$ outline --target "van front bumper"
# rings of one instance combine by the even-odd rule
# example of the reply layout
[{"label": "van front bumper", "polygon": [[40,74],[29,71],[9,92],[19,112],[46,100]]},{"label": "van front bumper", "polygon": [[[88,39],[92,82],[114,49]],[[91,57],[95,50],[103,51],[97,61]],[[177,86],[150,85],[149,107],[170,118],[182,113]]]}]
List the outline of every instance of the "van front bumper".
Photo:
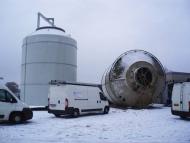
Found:
[{"label": "van front bumper", "polygon": [[171,110],[172,114],[175,115],[179,116],[190,117],[190,112],[181,111],[177,111]]},{"label": "van front bumper", "polygon": [[23,119],[25,120],[29,120],[33,118],[33,113],[31,109],[29,108],[24,108],[22,112],[23,114]]}]

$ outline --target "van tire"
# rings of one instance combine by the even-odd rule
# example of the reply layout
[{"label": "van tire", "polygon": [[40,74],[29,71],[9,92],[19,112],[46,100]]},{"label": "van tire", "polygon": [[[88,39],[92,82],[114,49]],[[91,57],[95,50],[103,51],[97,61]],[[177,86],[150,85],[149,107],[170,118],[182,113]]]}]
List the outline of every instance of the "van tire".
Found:
[{"label": "van tire", "polygon": [[104,111],[103,113],[106,114],[108,114],[109,110],[109,106],[105,106]]},{"label": "van tire", "polygon": [[23,120],[22,115],[20,112],[14,112],[12,113],[11,114],[9,120],[13,123],[18,123],[22,122],[22,118]]},{"label": "van tire", "polygon": [[76,118],[80,115],[79,110],[80,109],[74,109],[72,116],[72,117]]}]

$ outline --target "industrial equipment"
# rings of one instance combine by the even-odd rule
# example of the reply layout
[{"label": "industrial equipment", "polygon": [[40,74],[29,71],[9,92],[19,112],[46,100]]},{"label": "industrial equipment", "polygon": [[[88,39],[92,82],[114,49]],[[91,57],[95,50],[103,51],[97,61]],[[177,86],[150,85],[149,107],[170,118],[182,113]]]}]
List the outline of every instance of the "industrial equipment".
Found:
[{"label": "industrial equipment", "polygon": [[[35,32],[28,36],[24,38],[22,48],[22,53],[21,86],[21,99],[30,105],[39,106],[48,106],[48,84],[50,80],[59,80],[70,81],[75,82],[77,77],[77,42],[68,34],[66,34],[64,29],[55,26],[54,22],[54,18],[47,18],[40,13],[38,13],[38,17],[37,28]],[[40,19],[43,18],[51,26],[40,26]]]},{"label": "industrial equipment", "polygon": [[102,80],[102,88],[105,95],[111,103],[112,103],[119,106],[126,107],[143,108],[154,102],[159,103],[161,103],[163,91],[164,91],[166,78],[164,69],[162,65],[156,57],[149,53],[145,51],[141,50],[132,50],[123,54],[116,59],[116,60],[104,74]]}]

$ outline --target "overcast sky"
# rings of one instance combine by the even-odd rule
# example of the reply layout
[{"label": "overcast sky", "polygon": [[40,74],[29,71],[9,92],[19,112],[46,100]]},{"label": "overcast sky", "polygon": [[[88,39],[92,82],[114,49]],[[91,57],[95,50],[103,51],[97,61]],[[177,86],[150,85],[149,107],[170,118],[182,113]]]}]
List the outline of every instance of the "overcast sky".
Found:
[{"label": "overcast sky", "polygon": [[117,57],[126,51],[133,49],[140,49],[145,50],[155,55],[161,62],[167,68],[175,71],[190,72],[190,1],[188,0],[1,0],[0,5],[0,76],[4,77],[4,81],[15,81],[20,83],[21,59],[21,46],[23,38],[31,33],[36,29],[37,17],[37,12],[42,12],[46,17],[55,17],[55,24],[59,27],[65,29],[67,33],[77,40],[78,46],[78,74],[77,72],[78,81],[100,83],[103,73],[114,61]]}]

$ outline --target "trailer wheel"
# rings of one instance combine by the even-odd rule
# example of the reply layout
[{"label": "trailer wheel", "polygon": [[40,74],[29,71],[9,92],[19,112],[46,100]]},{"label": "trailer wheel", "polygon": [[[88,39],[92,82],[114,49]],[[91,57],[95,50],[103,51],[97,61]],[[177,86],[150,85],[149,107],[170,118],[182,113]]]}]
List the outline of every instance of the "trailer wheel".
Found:
[{"label": "trailer wheel", "polygon": [[74,109],[72,116],[72,117],[76,118],[80,115],[79,110],[80,109]]},{"label": "trailer wheel", "polygon": [[104,111],[103,113],[106,114],[108,114],[109,110],[109,107],[107,106],[105,106]]},{"label": "trailer wheel", "polygon": [[18,112],[14,112],[16,113],[11,113],[9,120],[13,123],[18,123],[22,122],[22,114]]}]

